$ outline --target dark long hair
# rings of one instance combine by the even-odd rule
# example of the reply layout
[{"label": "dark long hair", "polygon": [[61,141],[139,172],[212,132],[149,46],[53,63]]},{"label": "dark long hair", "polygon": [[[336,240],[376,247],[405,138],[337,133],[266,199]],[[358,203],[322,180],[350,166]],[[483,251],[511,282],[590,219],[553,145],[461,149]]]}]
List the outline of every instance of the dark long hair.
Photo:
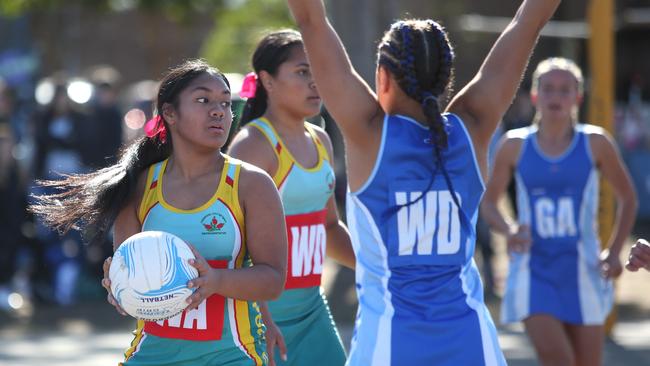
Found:
[{"label": "dark long hair", "polygon": [[165,140],[158,135],[154,137],[140,137],[122,149],[119,160],[116,164],[87,174],[64,175],[61,180],[43,181],[37,182],[43,186],[53,188],[56,193],[34,196],[35,202],[28,208],[34,213],[41,217],[47,225],[63,233],[71,229],[83,229],[89,241],[102,238],[112,226],[119,212],[133,198],[139,175],[151,165],[169,157],[173,149],[172,137],[169,131],[169,127],[162,114],[163,106],[168,103],[177,109],[179,105],[179,95],[194,79],[206,73],[219,77],[229,86],[227,79],[220,71],[201,60],[188,60],[168,71],[160,82],[154,113],[161,117],[167,132]]},{"label": "dark long hair", "polygon": [[[447,123],[441,113],[439,100],[449,88],[453,80],[453,71],[454,53],[446,32],[441,25],[432,20],[407,20],[394,23],[384,36],[378,47],[378,64],[385,67],[394,77],[403,91],[411,98],[420,103],[431,135],[431,140],[435,170],[432,174],[428,189],[433,185],[437,171],[441,170],[455,204],[461,209],[450,178],[445,168],[442,152],[448,145],[448,136],[445,128]],[[420,200],[424,195],[417,199],[404,205],[400,205],[395,209],[412,204]]]},{"label": "dark long hair", "polygon": [[[254,72],[259,75],[261,71],[265,71],[272,75],[276,75],[279,67],[290,58],[292,49],[297,46],[303,47],[303,41],[300,33],[294,30],[288,29],[268,33],[258,44],[254,52],[252,59],[252,64]],[[255,97],[249,98],[245,105],[239,125],[243,125],[250,121],[260,117],[266,112],[268,94],[258,77]]]}]

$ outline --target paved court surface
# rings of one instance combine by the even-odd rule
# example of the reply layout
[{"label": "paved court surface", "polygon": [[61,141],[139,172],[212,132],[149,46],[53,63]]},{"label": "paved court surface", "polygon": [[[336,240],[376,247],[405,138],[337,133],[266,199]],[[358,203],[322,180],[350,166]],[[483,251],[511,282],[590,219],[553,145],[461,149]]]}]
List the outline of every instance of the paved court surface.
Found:
[{"label": "paved court surface", "polygon": [[[129,343],[131,339],[129,332],[132,323],[128,320],[112,313],[112,309],[99,303],[65,309],[46,309],[33,317],[38,323],[22,323],[14,319],[3,318],[4,324],[0,330],[0,365],[15,366],[83,366],[116,365],[124,349]],[[605,366],[650,365],[650,318],[642,320],[620,322],[615,329],[612,339],[607,342],[605,349]],[[499,335],[500,341],[510,365],[517,366],[536,365],[534,353],[521,327],[516,326],[500,329]],[[351,326],[342,326],[341,333],[347,346],[351,333]],[[92,315],[97,315],[97,319],[93,320]]]},{"label": "paved court surface", "polygon": [[[116,313],[111,306],[101,300],[66,308],[56,307],[39,307],[31,317],[19,318],[0,312],[0,366],[97,366],[116,365],[132,338],[130,332],[135,322]],[[650,272],[631,273],[626,272],[617,283],[617,292],[619,321],[605,347],[604,366],[650,366]],[[520,325],[499,328],[499,340],[510,365],[515,366],[536,365],[534,352]],[[339,329],[347,347],[352,331],[350,323],[342,322]],[[502,282],[504,274],[503,263],[496,265],[497,282]],[[343,313],[351,320],[354,308],[349,306]],[[488,304],[493,314],[497,313],[498,301]],[[354,292],[340,296],[353,302]],[[332,287],[332,278],[324,278],[325,287]],[[337,268],[328,267],[325,273],[333,274]],[[333,310],[342,311],[335,308],[338,301],[331,300]]]}]

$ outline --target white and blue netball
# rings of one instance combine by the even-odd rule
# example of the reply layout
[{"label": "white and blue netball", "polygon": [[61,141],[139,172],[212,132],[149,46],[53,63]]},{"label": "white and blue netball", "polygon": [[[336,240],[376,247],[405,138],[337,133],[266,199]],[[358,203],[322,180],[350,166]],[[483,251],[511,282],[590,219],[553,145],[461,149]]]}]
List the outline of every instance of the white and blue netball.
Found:
[{"label": "white and blue netball", "polygon": [[159,231],[145,231],[132,236],[125,240],[115,251],[109,271],[112,294],[123,309],[130,315],[138,319],[154,321],[170,318],[183,311],[187,306],[186,299],[196,290],[187,287],[188,281],[199,276],[197,270],[188,263],[189,259],[196,258],[189,247],[183,240],[172,234]]}]

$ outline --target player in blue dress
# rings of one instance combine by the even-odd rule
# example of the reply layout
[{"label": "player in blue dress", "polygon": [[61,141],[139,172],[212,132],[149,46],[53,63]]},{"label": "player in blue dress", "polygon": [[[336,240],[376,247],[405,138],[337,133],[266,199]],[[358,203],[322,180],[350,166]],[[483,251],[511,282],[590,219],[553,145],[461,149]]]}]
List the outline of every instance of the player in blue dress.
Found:
[{"label": "player in blue dress", "polygon": [[[523,321],[542,365],[600,365],[604,338],[603,325],[613,300],[611,279],[621,274],[622,267],[619,257],[621,248],[633,225],[636,209],[636,198],[630,178],[610,137],[600,127],[577,123],[577,109],[582,98],[582,73],[572,61],[561,58],[551,58],[540,63],[534,74],[531,95],[537,109],[536,123],[529,127],[510,131],[502,140],[482,205],[482,213],[493,229],[506,235],[511,256],[510,267],[502,309],[501,321],[505,323]],[[616,194],[618,207],[616,224],[607,249],[601,253],[597,225],[599,182],[600,174],[610,183]],[[516,181],[518,216],[516,222],[498,211],[497,202],[514,173]]]},{"label": "player in blue dress", "polygon": [[437,100],[447,91],[452,73],[454,55],[446,33],[439,24],[431,20],[399,21],[392,25],[379,44],[376,77],[376,93],[358,76],[336,34],[327,20],[322,0],[288,0],[302,34],[316,84],[326,106],[340,127],[346,143],[349,185],[347,219],[356,256],[356,283],[359,307],[348,365],[505,365],[505,360],[498,344],[495,327],[484,304],[481,280],[472,257],[475,244],[474,229],[486,171],[487,146],[499,120],[511,101],[540,30],[559,4],[557,0],[525,0],[511,23],[498,40],[475,78],[453,98],[446,112],[442,114]]}]

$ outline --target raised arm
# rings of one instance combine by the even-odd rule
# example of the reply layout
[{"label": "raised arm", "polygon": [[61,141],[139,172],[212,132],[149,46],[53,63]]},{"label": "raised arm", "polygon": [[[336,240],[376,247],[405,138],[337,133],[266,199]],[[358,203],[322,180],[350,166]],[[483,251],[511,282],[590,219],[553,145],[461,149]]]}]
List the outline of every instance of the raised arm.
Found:
[{"label": "raised arm", "polygon": [[380,125],[373,122],[373,116],[381,116],[382,112],[373,91],[354,69],[344,48],[338,36],[326,17],[324,6],[321,0],[288,0],[289,6],[302,35],[306,50],[314,77],[320,94],[327,108],[340,127],[346,140],[358,145],[368,144],[369,134],[375,131],[379,139]]},{"label": "raised arm", "polygon": [[449,106],[448,111],[458,114],[466,123],[468,129],[477,148],[485,154],[490,139],[497,125],[511,102],[518,87],[529,58],[542,28],[552,15],[561,0],[524,0],[518,11],[511,22],[500,36],[487,56],[477,74],[453,99]]}]

